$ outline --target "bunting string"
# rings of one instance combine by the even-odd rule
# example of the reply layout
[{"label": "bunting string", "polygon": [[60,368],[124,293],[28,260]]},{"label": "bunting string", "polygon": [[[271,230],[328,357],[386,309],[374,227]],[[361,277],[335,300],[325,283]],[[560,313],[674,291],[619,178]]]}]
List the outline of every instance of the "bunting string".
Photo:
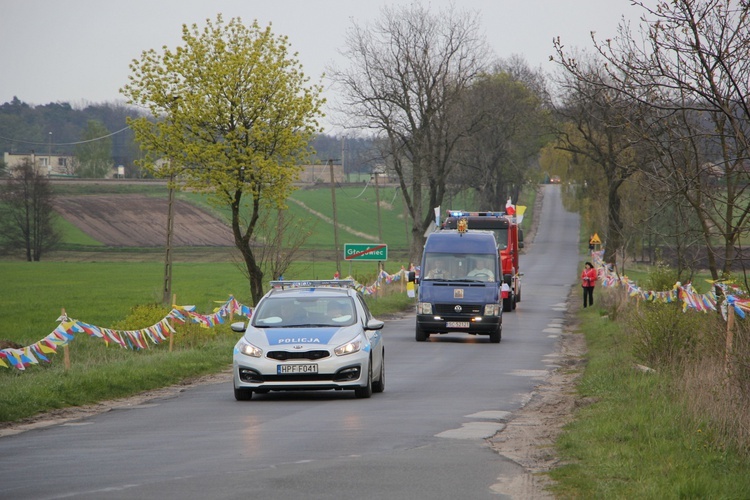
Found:
[{"label": "bunting string", "polygon": [[[189,305],[183,306],[173,305],[171,310],[165,317],[155,324],[138,330],[118,330],[101,327],[70,318],[64,313],[56,320],[60,323],[53,331],[39,341],[25,347],[0,349],[0,367],[25,370],[28,366],[50,361],[49,354],[56,354],[58,347],[68,344],[74,339],[76,334],[85,334],[93,338],[101,339],[108,347],[110,344],[133,350],[147,349],[150,344],[160,344],[176,332],[169,321],[172,320],[183,324],[188,323],[197,324],[204,328],[211,328],[224,323],[228,315],[235,314],[249,318],[252,314],[252,308],[237,301],[234,297],[230,296],[228,300],[215,309],[213,313],[205,315],[195,312],[195,306]],[[389,274],[384,270],[380,271],[374,283],[370,285],[364,285],[349,277],[355,284],[355,288],[364,295],[373,295],[385,284],[389,284],[403,279],[404,272],[403,267],[398,273]]]},{"label": "bunting string", "polygon": [[[671,290],[663,291],[644,290],[626,276],[620,276],[608,265],[603,262],[604,249],[591,252],[593,265],[597,269],[598,279],[604,287],[612,287],[619,286],[625,289],[629,297],[633,297],[646,301],[666,303],[681,302],[683,312],[690,310],[701,312],[715,311],[719,310],[726,321],[727,317],[727,308],[731,307],[738,316],[743,319],[750,310],[750,299],[744,298],[745,292],[737,286],[726,282],[706,280],[713,285],[711,291],[701,294],[696,291],[691,283],[683,284],[676,281]],[[719,300],[714,289],[719,289],[726,300],[721,306],[716,306]]]},{"label": "bunting string", "polygon": [[49,334],[33,344],[19,348],[6,348],[0,350],[0,367],[25,370],[28,366],[51,361],[47,355],[56,353],[58,348],[67,344],[74,340],[76,334],[83,334],[103,340],[107,346],[111,344],[134,350],[146,349],[151,344],[158,344],[166,340],[172,335],[176,333],[169,320],[173,320],[182,323],[194,323],[206,328],[211,328],[224,323],[224,319],[232,313],[250,318],[253,309],[238,302],[234,297],[230,296],[228,300],[215,309],[213,313],[206,315],[195,312],[195,306],[180,306],[174,305],[171,311],[157,323],[148,327],[136,330],[117,330],[101,327],[70,318],[64,312],[57,320],[60,324]]}]

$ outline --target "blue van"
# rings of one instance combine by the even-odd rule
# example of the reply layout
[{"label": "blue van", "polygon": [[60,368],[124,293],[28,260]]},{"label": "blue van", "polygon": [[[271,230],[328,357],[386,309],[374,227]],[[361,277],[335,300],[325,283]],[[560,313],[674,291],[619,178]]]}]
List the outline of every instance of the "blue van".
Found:
[{"label": "blue van", "polygon": [[433,333],[463,332],[474,335],[488,335],[492,343],[500,343],[502,331],[502,298],[501,294],[502,276],[498,260],[498,250],[495,235],[491,231],[466,230],[465,226],[458,230],[442,230],[429,234],[425,244],[421,264],[420,277],[414,280],[419,284],[416,323],[416,341],[424,341]]}]

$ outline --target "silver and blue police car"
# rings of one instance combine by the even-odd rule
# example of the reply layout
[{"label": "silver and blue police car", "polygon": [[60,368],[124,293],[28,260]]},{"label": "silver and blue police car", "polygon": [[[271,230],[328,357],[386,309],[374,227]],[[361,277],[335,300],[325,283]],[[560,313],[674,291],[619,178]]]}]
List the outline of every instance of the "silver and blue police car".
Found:
[{"label": "silver and blue police car", "polygon": [[234,395],[237,400],[251,400],[253,393],[262,394],[271,391],[306,390],[353,390],[357,398],[369,398],[373,392],[382,392],[385,387],[384,345],[382,335],[383,322],[373,318],[361,295],[355,290],[353,280],[313,280],[309,281],[272,281],[270,291],[259,301],[249,321],[232,324],[232,330],[244,333],[233,349],[233,373]]}]

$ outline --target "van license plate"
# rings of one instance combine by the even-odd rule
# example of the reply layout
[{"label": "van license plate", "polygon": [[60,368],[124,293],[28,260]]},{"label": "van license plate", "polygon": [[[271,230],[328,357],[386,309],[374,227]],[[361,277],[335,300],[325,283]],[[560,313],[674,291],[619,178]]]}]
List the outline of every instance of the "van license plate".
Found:
[{"label": "van license plate", "polygon": [[314,373],[318,373],[318,364],[289,364],[287,365],[277,365],[277,374],[297,374]]},{"label": "van license plate", "polygon": [[465,322],[450,321],[446,322],[446,327],[449,328],[469,328],[470,326],[470,322]]}]

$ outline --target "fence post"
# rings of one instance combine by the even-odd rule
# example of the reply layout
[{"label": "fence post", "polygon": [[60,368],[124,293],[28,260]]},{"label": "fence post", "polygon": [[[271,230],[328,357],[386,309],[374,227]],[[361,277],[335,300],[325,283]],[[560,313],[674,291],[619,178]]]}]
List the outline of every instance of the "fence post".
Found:
[{"label": "fence post", "polygon": [[[175,333],[174,332],[170,332],[169,347],[169,352],[173,352],[174,337]],[[172,303],[170,306],[170,312],[176,302],[176,294],[173,294],[172,299]],[[169,323],[172,328],[173,331],[174,329],[174,325],[171,319],[172,318],[168,319]]]},{"label": "fence post", "polygon": [[734,307],[730,304],[727,308],[727,327],[726,336],[725,359],[725,373],[728,378],[731,373],[731,353],[733,346],[733,337],[734,315]]},{"label": "fence post", "polygon": [[[63,346],[64,371],[70,371],[71,365],[69,347],[67,341]],[[67,318],[67,314],[64,308],[61,308],[61,317]]]}]

